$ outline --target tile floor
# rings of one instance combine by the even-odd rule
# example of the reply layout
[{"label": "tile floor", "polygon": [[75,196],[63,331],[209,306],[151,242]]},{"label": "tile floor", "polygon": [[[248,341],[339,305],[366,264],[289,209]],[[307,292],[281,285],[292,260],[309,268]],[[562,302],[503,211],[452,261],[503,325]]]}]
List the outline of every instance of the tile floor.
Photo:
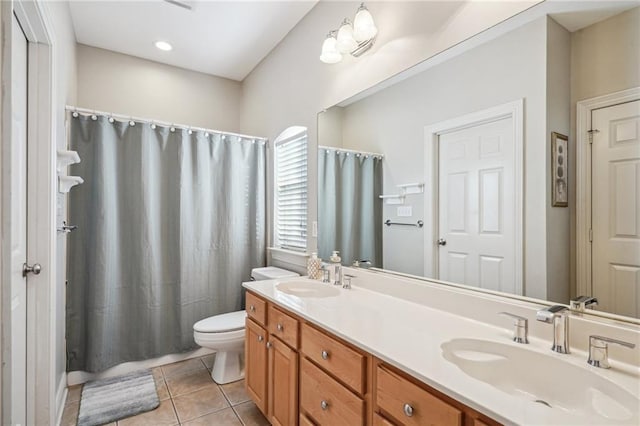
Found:
[{"label": "tile floor", "polygon": [[[185,425],[192,426],[208,425],[233,426],[257,426],[270,425],[245,392],[244,380],[224,385],[218,385],[211,379],[210,371],[215,355],[201,357],[166,365],[152,369],[156,383],[160,404],[155,410],[111,423],[107,426]],[[69,388],[62,419],[61,426],[75,426],[77,422],[82,384]]]}]

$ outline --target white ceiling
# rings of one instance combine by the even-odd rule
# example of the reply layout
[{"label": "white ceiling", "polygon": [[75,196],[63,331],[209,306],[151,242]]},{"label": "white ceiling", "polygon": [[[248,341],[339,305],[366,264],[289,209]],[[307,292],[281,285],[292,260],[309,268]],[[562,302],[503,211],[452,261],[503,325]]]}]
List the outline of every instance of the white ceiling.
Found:
[{"label": "white ceiling", "polygon": [[[235,80],[242,81],[306,14],[316,4],[318,0],[278,1],[180,1],[191,6],[189,10],[161,0],[122,1],[100,0],[96,1],[70,1],[71,15],[78,43],[110,50],[159,62]],[[158,40],[167,41],[173,45],[173,50],[168,52],[161,51],[153,45]]]}]

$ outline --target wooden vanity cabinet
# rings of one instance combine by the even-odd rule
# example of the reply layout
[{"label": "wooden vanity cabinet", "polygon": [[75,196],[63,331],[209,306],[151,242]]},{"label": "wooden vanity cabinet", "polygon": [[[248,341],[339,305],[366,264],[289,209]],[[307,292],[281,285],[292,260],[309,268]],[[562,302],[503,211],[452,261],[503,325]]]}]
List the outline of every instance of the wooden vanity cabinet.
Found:
[{"label": "wooden vanity cabinet", "polygon": [[267,413],[268,371],[268,351],[267,346],[268,336],[266,330],[257,323],[251,319],[247,317],[245,329],[245,385],[247,393],[263,413]]},{"label": "wooden vanity cabinet", "polygon": [[269,339],[268,350],[269,354],[268,371],[269,382],[268,401],[268,418],[272,425],[295,425],[298,420],[298,399],[299,365],[298,358],[299,326],[298,319],[268,304],[268,321],[267,328],[269,332]]},{"label": "wooden vanity cabinet", "polygon": [[371,356],[323,330],[303,321],[301,325],[300,354],[300,411],[312,424],[325,425],[363,425],[372,423],[369,418],[371,393],[371,381],[367,374]]},{"label": "wooden vanity cabinet", "polygon": [[280,425],[285,426],[298,424],[298,368],[299,364],[297,351],[298,341],[298,321],[293,317],[275,308],[257,296],[247,292],[247,310],[245,352],[245,385],[247,392],[272,425]]},{"label": "wooden vanity cabinet", "polygon": [[375,364],[375,372],[374,425],[441,426],[499,426],[500,424],[454,399],[447,396],[390,365],[376,359]]},{"label": "wooden vanity cabinet", "polygon": [[245,350],[245,380],[247,392],[272,425],[331,426],[351,425],[395,426],[405,425],[412,426],[499,426],[497,422],[430,387],[409,375],[270,302],[248,291]]}]

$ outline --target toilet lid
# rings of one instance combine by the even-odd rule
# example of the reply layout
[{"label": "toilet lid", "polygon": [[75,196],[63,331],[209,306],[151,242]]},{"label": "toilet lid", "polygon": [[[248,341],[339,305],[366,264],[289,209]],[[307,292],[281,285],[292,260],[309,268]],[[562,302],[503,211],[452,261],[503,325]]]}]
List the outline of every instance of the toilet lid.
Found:
[{"label": "toilet lid", "polygon": [[232,331],[244,328],[245,324],[246,312],[243,310],[214,316],[206,318],[195,323],[193,327],[194,331],[205,333],[211,333]]}]

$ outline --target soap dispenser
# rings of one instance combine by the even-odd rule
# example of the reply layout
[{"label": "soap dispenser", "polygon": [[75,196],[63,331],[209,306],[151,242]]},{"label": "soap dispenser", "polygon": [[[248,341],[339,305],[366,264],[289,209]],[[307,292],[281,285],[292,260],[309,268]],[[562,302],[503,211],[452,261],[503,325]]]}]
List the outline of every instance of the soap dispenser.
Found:
[{"label": "soap dispenser", "polygon": [[341,258],[339,255],[339,251],[333,251],[332,255],[331,255],[330,259],[332,266],[333,271],[334,269],[334,280],[333,285],[342,285],[342,271]]},{"label": "soap dispenser", "polygon": [[320,278],[320,270],[322,261],[317,255],[314,251],[311,256],[307,262],[307,274],[310,279],[316,280]]}]

